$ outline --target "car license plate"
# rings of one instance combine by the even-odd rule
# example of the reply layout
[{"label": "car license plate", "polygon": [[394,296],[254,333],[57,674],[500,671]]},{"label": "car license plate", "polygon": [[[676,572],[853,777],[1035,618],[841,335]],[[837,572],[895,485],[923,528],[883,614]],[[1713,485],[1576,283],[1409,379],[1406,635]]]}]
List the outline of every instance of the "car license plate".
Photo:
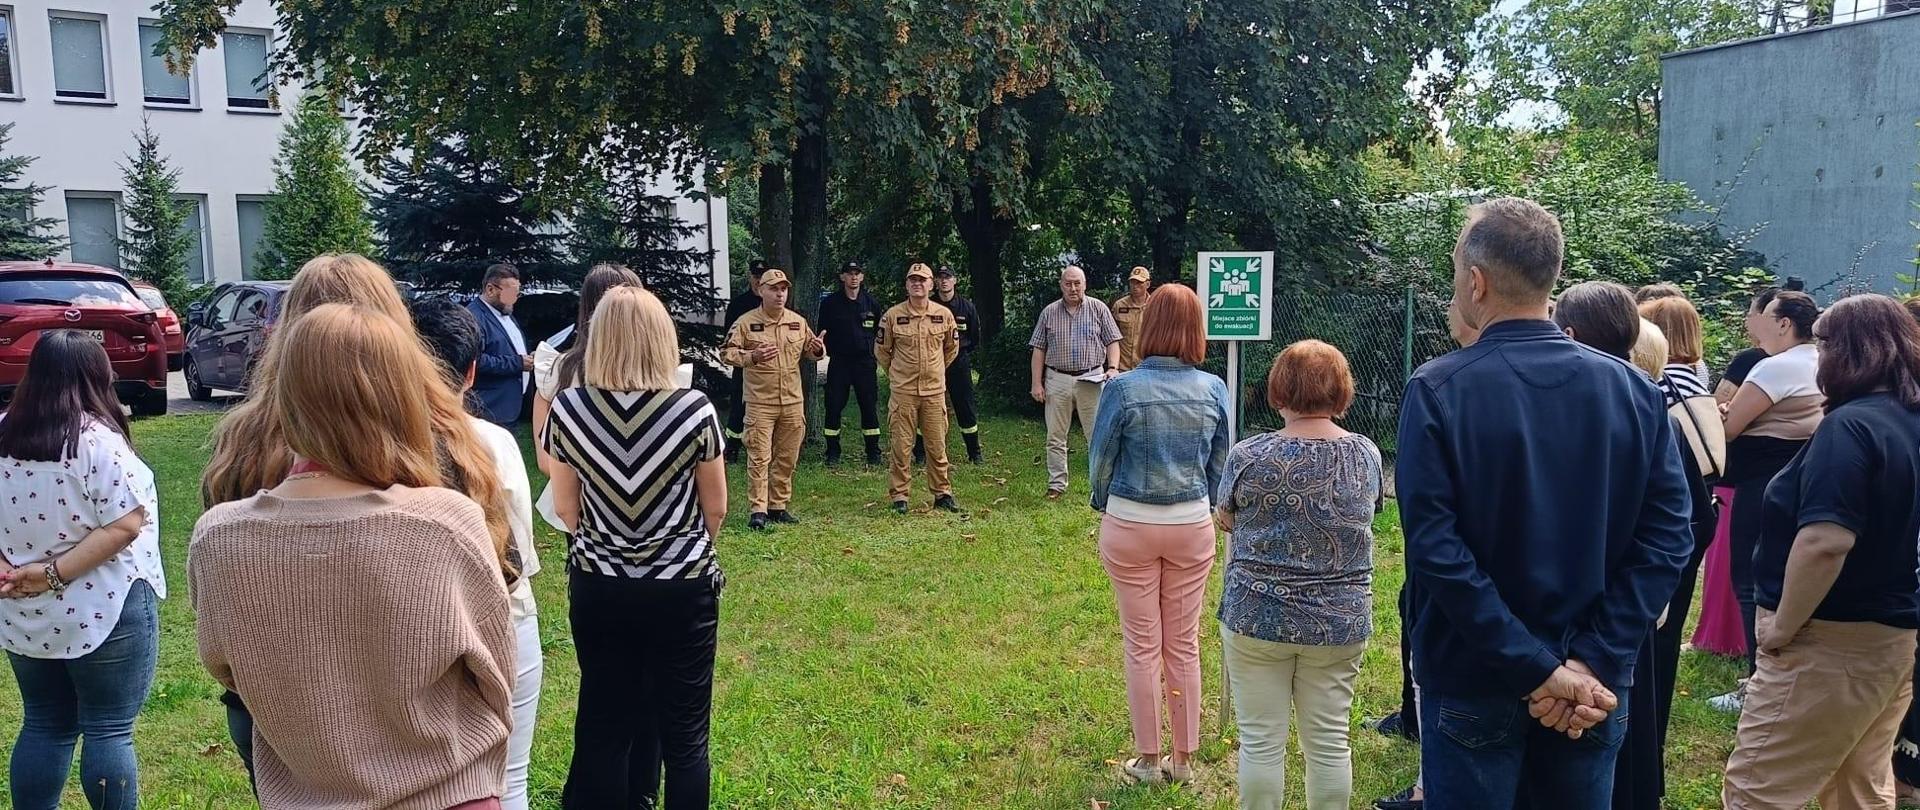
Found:
[{"label": "car license plate", "polygon": [[104,344],[105,340],[104,330],[77,330],[87,335],[97,342]]}]

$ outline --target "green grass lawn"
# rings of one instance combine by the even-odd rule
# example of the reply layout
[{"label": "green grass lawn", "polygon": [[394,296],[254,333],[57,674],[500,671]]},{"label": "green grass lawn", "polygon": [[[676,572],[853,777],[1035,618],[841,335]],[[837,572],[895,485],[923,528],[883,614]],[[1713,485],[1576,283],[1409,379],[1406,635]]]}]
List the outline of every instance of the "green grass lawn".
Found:
[{"label": "green grass lawn", "polygon": [[[797,480],[795,510],[806,523],[762,534],[745,531],[743,472],[732,469],[736,509],[718,548],[730,582],[724,595],[713,729],[714,806],[732,808],[1090,808],[1233,808],[1233,745],[1218,716],[1219,648],[1211,609],[1202,623],[1207,695],[1199,775],[1193,787],[1146,789],[1121,785],[1115,767],[1130,745],[1113,596],[1095,555],[1095,517],[1085,504],[1084,456],[1075,448],[1073,488],[1063,502],[1046,503],[1040,425],[992,418],[982,426],[988,464],[954,466],[964,517],[931,512],[923,480],[916,482],[913,514],[899,518],[886,509],[884,470],[822,468],[809,447]],[[159,671],[137,735],[146,805],[159,808],[250,807],[246,778],[228,742],[218,688],[198,663],[184,570],[186,544],[198,511],[197,485],[214,416],[176,416],[137,423],[137,448],[159,478],[170,598],[163,603]],[[556,807],[568,761],[577,677],[566,615],[563,539],[542,524],[538,540],[546,572],[536,578],[547,674],[531,778],[535,807]],[[1668,759],[1671,807],[1717,807],[1720,769],[1731,746],[1734,719],[1708,710],[1703,700],[1730,687],[1739,670],[1733,663],[1692,654],[1685,658]],[[1358,687],[1355,722],[1398,706],[1399,670],[1395,597],[1403,575],[1398,522],[1391,511],[1380,520],[1375,589],[1377,624]],[[1415,746],[1355,731],[1356,808],[1406,785],[1416,769]],[[0,736],[9,746],[21,712],[10,672],[0,671]],[[1298,755],[1288,769],[1295,803],[1301,800]],[[85,807],[76,790],[66,806]]]}]

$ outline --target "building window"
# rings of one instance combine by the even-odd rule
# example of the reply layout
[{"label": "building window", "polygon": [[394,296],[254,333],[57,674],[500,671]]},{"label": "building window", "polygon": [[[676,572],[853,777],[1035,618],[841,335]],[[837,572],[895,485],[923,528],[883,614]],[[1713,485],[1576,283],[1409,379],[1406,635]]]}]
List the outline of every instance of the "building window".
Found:
[{"label": "building window", "polygon": [[141,22],[138,28],[144,99],[147,104],[177,106],[192,106],[195,102],[191,75],[185,76],[176,75],[168,71],[164,58],[155,53],[162,39],[162,32],[157,23]]},{"label": "building window", "polygon": [[265,198],[257,197],[243,197],[236,200],[236,209],[243,278],[248,279],[257,279],[258,263],[256,254],[261,245],[265,224]]},{"label": "building window", "polygon": [[16,66],[14,34],[15,26],[12,8],[0,7],[0,97],[19,97],[21,93],[18,83]]},{"label": "building window", "polygon": [[205,196],[185,195],[176,198],[186,205],[186,215],[181,229],[189,235],[189,249],[186,259],[185,273],[189,282],[204,283],[212,281],[207,262],[208,235]]},{"label": "building window", "polygon": [[121,264],[118,243],[120,236],[120,219],[117,199],[111,194],[69,193],[66,197],[68,226],[72,260],[76,262],[118,268]]},{"label": "building window", "polygon": [[104,18],[98,16],[74,14],[67,12],[51,12],[49,18],[55,93],[56,98],[79,100],[110,100]]},{"label": "building window", "polygon": [[262,110],[272,109],[271,92],[273,84],[269,71],[269,37],[265,33],[228,30],[222,36],[227,87],[228,104],[230,108]]}]

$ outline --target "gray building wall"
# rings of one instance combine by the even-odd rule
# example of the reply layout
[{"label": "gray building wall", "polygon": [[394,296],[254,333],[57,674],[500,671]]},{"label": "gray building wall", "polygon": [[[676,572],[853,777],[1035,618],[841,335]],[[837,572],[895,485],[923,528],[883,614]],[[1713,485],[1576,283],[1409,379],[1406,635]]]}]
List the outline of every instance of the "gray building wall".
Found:
[{"label": "gray building wall", "polygon": [[1761,227],[1752,244],[1784,275],[1797,275],[1816,288],[1852,270],[1877,290],[1892,291],[1896,273],[1912,273],[1920,233],[1914,185],[1920,176],[1920,11],[1667,55],[1663,60],[1663,97],[1658,160],[1663,177],[1689,185],[1702,200],[1721,209],[1723,222],[1731,230]]}]

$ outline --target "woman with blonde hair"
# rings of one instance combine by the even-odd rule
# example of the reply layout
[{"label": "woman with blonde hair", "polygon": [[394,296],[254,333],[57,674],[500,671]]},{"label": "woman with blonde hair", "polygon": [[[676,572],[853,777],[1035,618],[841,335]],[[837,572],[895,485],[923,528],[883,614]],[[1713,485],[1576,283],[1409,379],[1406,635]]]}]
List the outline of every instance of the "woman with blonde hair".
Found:
[{"label": "woman with blonde hair", "polygon": [[[204,507],[243,499],[280,484],[288,476],[293,454],[270,402],[278,390],[278,373],[293,327],[315,308],[332,303],[349,304],[383,314],[413,337],[415,346],[427,357],[414,332],[410,315],[390,275],[379,265],[359,254],[323,254],[307,262],[293,279],[262,357],[252,376],[247,398],[229,411],[213,432],[211,455],[201,477]],[[474,431],[458,397],[425,397],[433,418],[438,457],[446,475],[447,486],[466,494],[483,508],[501,570],[508,580],[518,580],[520,550],[512,545],[508,511],[492,452]],[[228,726],[238,754],[251,772],[252,723],[239,697],[230,692],[222,697],[228,708]],[[410,389],[445,387],[444,375],[437,373],[408,384]],[[311,346],[294,344],[302,354],[315,351]],[[407,378],[388,380],[391,391]]]},{"label": "woman with blonde hair", "polygon": [[1669,343],[1661,327],[1644,317],[1640,321],[1640,328],[1629,355],[1629,361],[1647,375],[1649,379],[1657,381],[1663,378],[1668,359]]},{"label": "woman with blonde hair", "polygon": [[[1126,778],[1140,782],[1189,782],[1199,738],[1201,676],[1199,654],[1199,623],[1215,552],[1211,498],[1221,478],[1229,447],[1226,385],[1220,378],[1198,367],[1207,350],[1201,304],[1191,288],[1167,284],[1150,295],[1141,316],[1138,366],[1104,385],[1089,443],[1091,507],[1102,514],[1097,548],[1115,594],[1124,647],[1124,671],[1136,756],[1121,765]],[[1162,705],[1173,744],[1169,756],[1161,757]]]},{"label": "woman with blonde hair", "polygon": [[[371,807],[498,808],[509,733],[515,635],[494,541],[481,508],[445,485],[444,440],[436,413],[460,407],[411,327],[370,309],[328,303],[303,314],[280,333],[302,350],[273,353],[273,389],[256,399],[278,427],[293,460],[285,479],[253,496],[213,507],[197,522],[189,550],[188,568],[201,660],[217,681],[244,698],[253,715],[257,790],[263,807],[339,805]],[[408,396],[393,395],[398,379],[416,382]]]},{"label": "woman with blonde hair", "polygon": [[676,387],[673,376],[680,356],[674,323],[659,299],[642,288],[618,287],[607,291],[594,313],[583,356],[582,385],[560,391],[554,399],[544,442],[550,456],[555,508],[568,533],[570,616],[580,676],[573,753],[561,806],[574,810],[633,806],[660,781],[645,755],[656,746],[665,765],[664,810],[706,809],[710,791],[708,736],[722,576],[713,550],[728,508],[723,433],[716,409],[701,391]]}]

